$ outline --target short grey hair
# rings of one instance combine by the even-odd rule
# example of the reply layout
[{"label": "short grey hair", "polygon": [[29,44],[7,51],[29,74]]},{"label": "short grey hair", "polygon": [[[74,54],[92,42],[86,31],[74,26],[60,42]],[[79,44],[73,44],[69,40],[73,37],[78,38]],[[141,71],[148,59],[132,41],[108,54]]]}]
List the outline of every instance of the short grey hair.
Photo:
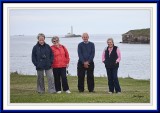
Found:
[{"label": "short grey hair", "polygon": [[110,40],[113,42],[114,45],[114,42],[113,38],[109,38],[108,37],[107,42]]},{"label": "short grey hair", "polygon": [[43,36],[45,40],[45,35],[43,33],[39,33],[37,36],[37,39],[39,39],[40,35],[42,38]]},{"label": "short grey hair", "polygon": [[59,41],[59,37],[58,36],[54,36],[51,40],[51,41],[53,44],[53,40],[55,40]]},{"label": "short grey hair", "polygon": [[89,37],[88,33],[86,32],[82,34],[82,37],[84,37],[84,35],[88,35],[86,36]]}]

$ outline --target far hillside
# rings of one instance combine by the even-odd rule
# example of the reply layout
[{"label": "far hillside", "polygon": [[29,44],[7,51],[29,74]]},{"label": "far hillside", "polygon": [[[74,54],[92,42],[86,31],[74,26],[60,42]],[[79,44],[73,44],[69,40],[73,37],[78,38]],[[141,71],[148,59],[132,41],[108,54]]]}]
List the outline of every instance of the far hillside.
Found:
[{"label": "far hillside", "polygon": [[122,35],[122,43],[144,43],[145,45],[145,43],[149,44],[150,42],[150,28],[145,28],[147,29],[141,29],[131,30],[123,34]]}]

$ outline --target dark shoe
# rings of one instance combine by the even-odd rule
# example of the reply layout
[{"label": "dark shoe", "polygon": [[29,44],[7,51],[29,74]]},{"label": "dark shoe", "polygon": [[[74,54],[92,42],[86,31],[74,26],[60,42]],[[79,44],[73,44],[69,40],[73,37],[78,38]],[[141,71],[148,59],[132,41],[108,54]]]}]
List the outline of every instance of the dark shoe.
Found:
[{"label": "dark shoe", "polygon": [[121,94],[121,92],[116,92],[116,94]]},{"label": "dark shoe", "polygon": [[83,93],[85,91],[79,90],[79,93]]},{"label": "dark shoe", "polygon": [[44,92],[38,92],[38,94],[44,94]]},{"label": "dark shoe", "polygon": [[91,93],[95,93],[95,91],[88,91]]}]

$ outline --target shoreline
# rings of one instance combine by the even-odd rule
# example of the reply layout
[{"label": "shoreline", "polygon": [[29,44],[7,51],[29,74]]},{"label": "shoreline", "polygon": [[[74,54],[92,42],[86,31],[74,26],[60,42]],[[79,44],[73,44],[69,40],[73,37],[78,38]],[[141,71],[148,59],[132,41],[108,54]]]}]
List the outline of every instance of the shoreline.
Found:
[{"label": "shoreline", "polygon": [[[23,74],[16,72],[10,72],[10,75],[14,75],[13,74],[15,75],[26,76],[36,76],[38,75],[33,75]],[[143,80],[150,81],[150,79],[139,79],[133,78],[129,76],[127,77],[117,77],[120,79],[128,79],[139,80]],[[105,75],[101,76],[94,76],[94,78],[107,78],[107,76],[103,76]],[[70,74],[66,76],[75,77],[78,75],[72,75],[71,76]]]}]

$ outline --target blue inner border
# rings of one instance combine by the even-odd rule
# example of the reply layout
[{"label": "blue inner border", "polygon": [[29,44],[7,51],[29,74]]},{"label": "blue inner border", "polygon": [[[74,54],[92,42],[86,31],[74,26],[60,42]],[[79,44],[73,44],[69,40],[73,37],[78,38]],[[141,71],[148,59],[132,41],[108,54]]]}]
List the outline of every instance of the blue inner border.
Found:
[{"label": "blue inner border", "polygon": [[160,1],[158,0],[0,0],[2,4],[3,3],[156,3]]},{"label": "blue inner border", "polygon": [[160,12],[159,14],[160,8],[160,4],[159,0],[0,0],[0,7],[1,5],[0,12],[1,16],[0,21],[1,28],[0,33],[0,112],[7,112],[5,111],[14,112],[107,112],[117,112],[115,111],[124,112],[135,112],[139,111],[144,112],[155,112],[159,111],[159,105],[158,103],[160,102],[158,97],[160,93],[159,94],[158,88],[159,90],[159,84],[157,84],[157,106],[157,110],[133,110],[135,111],[127,110],[93,110],[80,110],[82,111],[76,110],[66,110],[68,111],[62,110],[26,110],[28,111],[24,110],[3,110],[3,3],[157,3],[157,83],[159,82],[159,67],[160,62],[159,57],[160,52],[159,51],[159,45],[160,41],[159,36],[159,18]]},{"label": "blue inner border", "polygon": [[160,43],[160,39],[159,38],[160,34],[159,36],[160,30],[159,24],[160,24],[159,20],[160,18],[159,19],[160,11],[160,2],[157,2],[157,108],[158,112],[160,109],[159,102],[160,104],[159,97],[160,93],[159,92],[159,84],[160,86],[159,81],[160,81],[159,78],[160,80],[159,73],[159,66],[160,62],[159,58],[160,54],[159,56],[160,53],[159,51],[160,45],[159,46]]},{"label": "blue inner border", "polygon": [[2,82],[3,78],[3,67],[2,69],[3,65],[3,55],[2,57],[3,53],[3,20],[2,22],[3,15],[3,11],[2,2],[0,2],[0,8],[1,6],[0,11],[1,16],[0,17],[1,17],[0,20],[0,28],[1,26],[0,33],[0,113],[2,111],[3,107],[3,92],[2,94],[3,90],[3,80]]}]

